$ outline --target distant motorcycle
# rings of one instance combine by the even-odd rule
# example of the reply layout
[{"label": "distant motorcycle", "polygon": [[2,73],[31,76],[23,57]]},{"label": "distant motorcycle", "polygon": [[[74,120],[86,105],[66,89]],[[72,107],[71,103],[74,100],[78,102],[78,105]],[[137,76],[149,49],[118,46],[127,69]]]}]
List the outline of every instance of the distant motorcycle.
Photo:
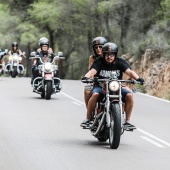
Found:
[{"label": "distant motorcycle", "polygon": [[[51,95],[56,93],[59,92],[60,92],[61,86],[61,81],[59,77],[56,77],[53,75],[57,74],[58,70],[58,66],[55,64],[55,60],[58,59],[64,59],[66,58],[61,56],[63,56],[63,53],[62,52],[58,52],[58,55],[54,57],[52,62],[43,62],[40,56],[35,54],[35,52],[32,52],[31,55],[30,59],[35,59],[35,58],[40,60],[41,64],[41,65],[38,66],[39,74],[40,76],[34,79],[33,84],[33,92],[40,94],[42,98],[46,98],[44,99],[49,100],[51,99]],[[56,86],[55,81],[56,80],[58,80],[59,84],[59,87]]]},{"label": "distant motorcycle", "polygon": [[125,113],[122,109],[122,103],[123,105],[121,98],[122,96],[121,91],[122,83],[140,84],[140,82],[133,80],[118,80],[116,74],[113,73],[111,78],[100,79],[96,78],[86,80],[82,80],[82,82],[86,83],[90,83],[99,82],[103,84],[104,84],[105,94],[103,100],[97,103],[95,111],[92,114],[92,122],[89,128],[93,136],[97,138],[98,140],[103,142],[108,140],[109,139],[110,148],[115,149],[119,147],[121,135],[123,134],[125,130],[129,131],[132,129],[127,129],[124,127],[125,119]]},{"label": "distant motorcycle", "polygon": [[[23,75],[24,71],[24,66],[21,64],[20,64],[22,60],[22,57],[17,53],[12,53],[14,54],[9,56],[9,60],[5,67],[5,72],[11,75],[12,78],[14,78],[18,75],[21,76],[19,75]],[[22,53],[25,55],[25,52]]]},{"label": "distant motorcycle", "polygon": [[2,69],[3,66],[5,69],[5,65],[3,63],[2,65],[2,60],[7,53],[8,51],[6,48],[5,51],[2,51],[0,48],[0,76],[3,74]]}]

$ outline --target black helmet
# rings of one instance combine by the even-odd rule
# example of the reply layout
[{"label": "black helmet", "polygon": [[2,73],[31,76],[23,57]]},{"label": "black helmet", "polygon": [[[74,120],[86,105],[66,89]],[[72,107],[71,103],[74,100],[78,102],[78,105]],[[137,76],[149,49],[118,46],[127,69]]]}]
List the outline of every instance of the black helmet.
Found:
[{"label": "black helmet", "polygon": [[118,46],[115,44],[111,42],[107,42],[109,43],[104,44],[102,48],[102,52],[104,57],[106,53],[114,53],[116,58],[118,51]]},{"label": "black helmet", "polygon": [[104,37],[97,37],[92,41],[94,53],[97,55],[96,53],[95,46],[98,45],[103,45],[108,42],[107,41]]},{"label": "black helmet", "polygon": [[13,42],[12,45],[12,47],[15,47],[13,46],[18,47],[18,43],[17,42]]},{"label": "black helmet", "polygon": [[40,43],[41,50],[42,50],[42,46],[45,45],[47,45],[49,49],[49,41],[45,40],[42,40]]}]

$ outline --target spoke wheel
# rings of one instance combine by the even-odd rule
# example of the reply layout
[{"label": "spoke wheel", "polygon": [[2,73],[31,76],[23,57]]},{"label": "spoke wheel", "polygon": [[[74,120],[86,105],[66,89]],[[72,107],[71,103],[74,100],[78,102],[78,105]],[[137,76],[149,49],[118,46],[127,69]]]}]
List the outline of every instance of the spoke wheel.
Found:
[{"label": "spoke wheel", "polygon": [[110,120],[111,122],[109,130],[109,143],[111,148],[113,149],[117,149],[119,147],[121,134],[121,113],[119,104],[115,103],[113,103],[111,107],[110,114]]}]

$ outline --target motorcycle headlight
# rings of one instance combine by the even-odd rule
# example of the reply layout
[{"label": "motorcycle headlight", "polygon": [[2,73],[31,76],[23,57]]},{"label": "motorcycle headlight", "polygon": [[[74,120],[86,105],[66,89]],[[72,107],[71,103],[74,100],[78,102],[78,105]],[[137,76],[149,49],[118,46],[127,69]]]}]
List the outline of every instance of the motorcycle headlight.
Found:
[{"label": "motorcycle headlight", "polygon": [[9,56],[9,60],[12,60],[12,56]]},{"label": "motorcycle headlight", "polygon": [[51,67],[52,69],[51,63],[45,63],[45,70],[50,71]]},{"label": "motorcycle headlight", "polygon": [[119,88],[119,83],[117,81],[113,81],[109,83],[109,89],[112,91],[117,91]]},{"label": "motorcycle headlight", "polygon": [[22,59],[22,57],[19,57],[20,62]]},{"label": "motorcycle headlight", "polygon": [[13,59],[16,60],[17,60],[18,57],[17,56],[13,56]]}]

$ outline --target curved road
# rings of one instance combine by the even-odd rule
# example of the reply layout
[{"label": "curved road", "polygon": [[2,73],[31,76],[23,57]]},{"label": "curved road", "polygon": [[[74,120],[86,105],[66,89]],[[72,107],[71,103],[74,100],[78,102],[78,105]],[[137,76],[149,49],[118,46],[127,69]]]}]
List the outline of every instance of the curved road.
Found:
[{"label": "curved road", "polygon": [[1,104],[0,111],[0,170],[113,170],[111,169],[120,170],[170,170],[170,102],[138,93],[134,94],[135,104],[132,117],[132,122],[139,128],[133,132],[126,132],[122,135],[120,145],[117,150],[110,149],[108,142],[102,143],[98,142],[90,133],[90,131],[81,129],[79,124],[84,120],[86,111],[83,99],[83,90],[84,84],[79,81],[69,80],[62,80],[63,88],[61,92],[52,96],[52,99],[48,101],[40,98],[40,95],[32,92],[32,88],[30,84],[30,78],[10,78],[0,77],[0,100]]}]

